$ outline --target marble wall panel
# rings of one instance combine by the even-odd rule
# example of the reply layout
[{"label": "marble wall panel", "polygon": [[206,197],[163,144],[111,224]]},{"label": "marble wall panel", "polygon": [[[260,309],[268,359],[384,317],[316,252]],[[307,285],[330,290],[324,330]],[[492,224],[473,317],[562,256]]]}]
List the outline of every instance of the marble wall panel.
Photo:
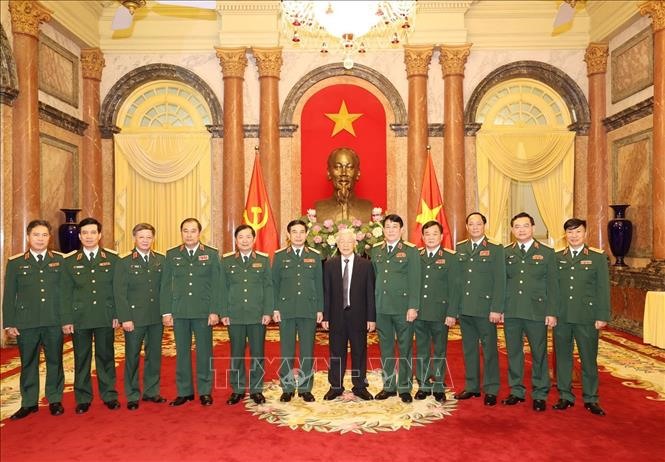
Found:
[{"label": "marble wall panel", "polygon": [[[4,281],[6,267],[5,262],[11,256],[12,228],[12,155],[12,134],[13,108],[4,104],[0,104],[0,129],[3,135],[0,141],[0,255],[0,281]],[[5,341],[8,339],[3,328],[0,335],[0,347],[5,347]],[[4,284],[0,284],[0,298],[3,296]],[[0,313],[0,328],[4,327],[2,320],[2,313]]]},{"label": "marble wall panel", "polygon": [[[40,84],[39,100],[76,118],[81,119],[82,115],[80,102],[82,97],[82,85],[77,85],[76,90],[70,92],[76,96],[72,96],[72,100],[76,100],[76,104],[73,104],[42,90]],[[77,59],[80,55],[80,46],[57,30],[50,23],[45,23],[40,25],[40,37],[45,37],[65,54],[69,53]],[[67,79],[74,79],[79,83],[82,77],[80,65],[76,65],[77,69],[75,73],[67,76]],[[66,79],[59,77],[54,77],[46,74],[51,72],[51,69],[44,73],[49,83],[55,83],[55,79],[64,81],[62,85],[66,88]]]},{"label": "marble wall panel", "polygon": [[577,136],[575,139],[575,154],[574,177],[573,213],[575,217],[585,219],[587,214],[587,203],[586,199],[587,187],[586,177],[588,152],[588,136]]},{"label": "marble wall panel", "polygon": [[653,85],[653,39],[652,28],[648,26],[621,46],[611,52],[611,82],[610,91],[612,104],[616,103],[648,87]]}]

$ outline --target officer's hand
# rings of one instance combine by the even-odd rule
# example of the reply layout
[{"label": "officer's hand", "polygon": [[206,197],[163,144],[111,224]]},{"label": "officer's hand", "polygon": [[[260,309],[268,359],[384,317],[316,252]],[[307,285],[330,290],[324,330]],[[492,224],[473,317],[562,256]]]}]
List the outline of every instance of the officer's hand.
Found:
[{"label": "officer's hand", "polygon": [[124,331],[129,332],[135,331],[134,330],[134,325],[133,321],[126,321],[122,323],[122,327]]},{"label": "officer's hand", "polygon": [[73,324],[66,324],[68,325],[63,325],[62,328],[63,334],[73,334],[74,332],[74,328]]},{"label": "officer's hand", "polygon": [[173,325],[173,319],[172,315],[168,314],[169,315],[164,315],[162,318],[163,325],[168,327],[172,327]]},{"label": "officer's hand", "polygon": [[329,330],[329,322],[327,321],[323,321],[322,320],[321,325],[324,330]]},{"label": "officer's hand", "polygon": [[5,329],[6,333],[11,337],[14,338],[20,335],[19,331],[17,328],[13,327],[10,327]]},{"label": "officer's hand", "polygon": [[317,323],[321,323],[323,320],[323,312],[317,312],[316,315],[316,321]]},{"label": "officer's hand", "polygon": [[376,327],[376,323],[374,322],[367,322],[367,330],[368,332],[372,332],[375,331]]},{"label": "officer's hand", "polygon": [[264,325],[268,325],[271,321],[271,316],[267,315],[263,315],[262,318],[262,324]]},{"label": "officer's hand", "polygon": [[277,323],[281,322],[281,316],[279,311],[278,310],[274,310],[276,311],[273,311],[273,320]]},{"label": "officer's hand", "polygon": [[454,326],[456,322],[456,318],[455,317],[447,316],[444,321],[445,325],[449,327],[453,327]]},{"label": "officer's hand", "polygon": [[557,318],[554,316],[546,316],[545,321],[546,326],[553,328],[557,325]]},{"label": "officer's hand", "polygon": [[406,321],[408,322],[412,322],[416,319],[418,315],[418,311],[415,309],[411,308],[407,310],[406,317]]},{"label": "officer's hand", "polygon": [[112,326],[114,330],[120,326],[119,320],[116,318],[114,318],[112,322]]},{"label": "officer's hand", "polygon": [[490,312],[489,317],[489,321],[492,323],[496,324],[501,322],[502,315],[501,314],[501,313],[494,312]]},{"label": "officer's hand", "polygon": [[607,322],[598,320],[596,320],[595,323],[595,327],[598,331],[599,330],[607,326]]},{"label": "officer's hand", "polygon": [[227,315],[227,317],[222,317],[221,320],[222,325],[226,326],[230,325],[230,319]]},{"label": "officer's hand", "polygon": [[217,314],[213,313],[210,313],[208,319],[208,325],[211,326],[217,325],[219,322],[219,317]]}]

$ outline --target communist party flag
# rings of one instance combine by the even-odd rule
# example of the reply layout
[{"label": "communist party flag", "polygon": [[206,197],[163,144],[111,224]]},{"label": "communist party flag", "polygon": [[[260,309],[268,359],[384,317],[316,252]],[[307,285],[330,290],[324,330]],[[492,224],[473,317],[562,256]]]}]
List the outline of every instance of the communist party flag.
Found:
[{"label": "communist party flag", "polygon": [[255,249],[269,254],[271,258],[274,253],[279,247],[279,239],[274,217],[270,206],[268,197],[263,178],[259,155],[257,150],[245,208],[243,215],[243,222],[249,225],[255,230],[256,234]]},{"label": "communist party flag", "polygon": [[424,245],[422,238],[422,226],[429,221],[434,220],[438,221],[443,226],[443,237],[441,245],[452,250],[452,242],[450,230],[445,217],[441,195],[432,162],[431,155],[428,148],[427,161],[425,168],[420,203],[416,220],[416,224],[410,236],[410,241],[420,247]]}]

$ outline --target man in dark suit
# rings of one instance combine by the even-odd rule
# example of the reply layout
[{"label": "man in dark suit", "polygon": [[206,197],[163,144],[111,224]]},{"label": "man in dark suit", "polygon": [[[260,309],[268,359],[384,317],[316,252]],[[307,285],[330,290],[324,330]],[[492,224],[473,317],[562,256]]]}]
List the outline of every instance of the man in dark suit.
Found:
[{"label": "man in dark suit", "polygon": [[367,332],[374,332],[376,315],[374,292],[374,272],[371,262],[358,256],[354,251],[356,240],[353,231],[347,229],[339,232],[337,239],[339,254],[331,258],[326,262],[324,270],[324,312],[322,325],[324,329],[329,330],[330,360],[328,379],[331,387],[324,397],[324,400],[332,400],[341,395],[344,389],[343,382],[346,366],[347,346],[350,342],[351,349],[353,394],[364,400],[370,400],[374,398],[367,390],[366,370],[367,366]]}]

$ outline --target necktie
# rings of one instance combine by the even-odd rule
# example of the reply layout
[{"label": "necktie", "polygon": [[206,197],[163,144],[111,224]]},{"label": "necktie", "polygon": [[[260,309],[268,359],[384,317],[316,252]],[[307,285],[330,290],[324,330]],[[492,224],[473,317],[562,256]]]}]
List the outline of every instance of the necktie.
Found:
[{"label": "necktie", "polygon": [[525,255],[526,253],[525,246],[526,245],[522,243],[520,246],[521,251],[522,255]]},{"label": "necktie", "polygon": [[38,254],[37,257],[39,263],[42,263],[44,258],[42,254]]},{"label": "necktie", "polygon": [[295,252],[297,257],[300,258],[300,255],[301,249],[296,249],[296,251]]},{"label": "necktie", "polygon": [[248,259],[248,257],[244,255],[242,256],[243,262],[243,263],[247,263]]},{"label": "necktie", "polygon": [[188,251],[190,257],[192,257],[194,253],[194,251],[190,249]]},{"label": "necktie", "polygon": [[433,252],[429,252],[429,258],[432,258],[433,254]]},{"label": "necktie", "polygon": [[148,255],[144,255],[143,258],[146,263],[148,263]]},{"label": "necktie", "polygon": [[478,245],[477,243],[473,243],[472,246],[472,252],[475,252],[476,248],[477,250]]},{"label": "necktie", "polygon": [[579,252],[576,250],[575,249],[572,253],[572,257],[573,259],[577,257],[575,256],[577,256]]},{"label": "necktie", "polygon": [[95,253],[91,252],[89,254],[89,261],[91,261],[91,263],[94,259],[94,254]]},{"label": "necktie", "polygon": [[348,267],[349,259],[347,258],[343,260],[345,264],[343,272],[343,301],[344,309],[346,310],[350,307],[349,294],[349,288],[350,282],[349,271]]},{"label": "necktie", "polygon": [[388,245],[388,253],[392,253],[394,246],[392,245]]}]

